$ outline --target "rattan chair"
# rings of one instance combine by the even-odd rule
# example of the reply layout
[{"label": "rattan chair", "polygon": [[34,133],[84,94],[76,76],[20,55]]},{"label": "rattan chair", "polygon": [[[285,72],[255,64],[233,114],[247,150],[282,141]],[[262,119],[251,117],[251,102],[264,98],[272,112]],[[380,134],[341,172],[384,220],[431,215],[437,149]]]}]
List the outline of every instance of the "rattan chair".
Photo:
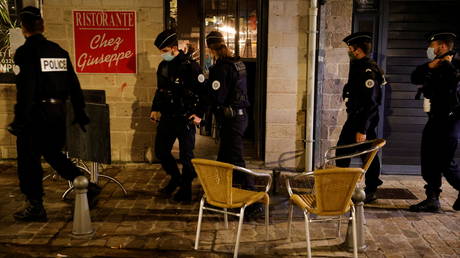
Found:
[{"label": "rattan chair", "polygon": [[[351,198],[357,183],[364,173],[362,168],[337,168],[322,169],[300,174],[287,179],[286,182],[288,192],[290,196],[290,201],[288,225],[288,239],[290,239],[291,234],[293,207],[295,205],[301,208],[304,214],[308,257],[311,258],[310,222],[330,220],[336,220],[341,221],[341,216],[351,210],[351,214],[350,218],[352,222],[353,238],[353,247],[354,257],[357,257],[357,238],[354,206]],[[313,177],[314,183],[312,192],[304,192],[296,193],[291,186],[291,180],[298,180],[302,177]],[[327,216],[327,218],[319,219],[314,219],[310,218],[309,214],[314,214],[320,216]]]},{"label": "rattan chair", "polygon": [[[254,172],[248,169],[221,162],[202,159],[191,159],[204,191],[204,195],[201,200],[200,205],[194,250],[198,249],[203,214],[203,210],[208,210],[224,214],[225,227],[228,228],[228,215],[239,216],[239,222],[237,231],[235,248],[233,257],[237,257],[238,253],[240,239],[240,235],[244,217],[245,208],[257,202],[261,202],[265,204],[265,212],[266,240],[268,240],[269,206],[269,197],[268,192],[271,186],[272,178],[270,174]],[[252,191],[236,188],[232,186],[233,170],[237,170],[254,176],[263,177],[267,177],[267,184],[264,192]],[[228,212],[229,208],[241,208],[239,213]],[[222,210],[210,207],[206,207],[205,203],[222,209]]]},{"label": "rattan chair", "polygon": [[[335,146],[328,149],[324,156],[325,162],[322,167],[324,168],[331,164],[332,161],[335,161],[340,159],[353,158],[362,156],[368,154],[364,157],[362,165],[364,172],[367,172],[371,164],[378,152],[386,143],[385,139],[378,138],[376,139],[370,140],[358,143],[346,145]],[[338,149],[343,149],[341,150],[350,149],[351,153],[346,155],[338,156],[332,156],[330,152],[335,151]],[[360,147],[364,147],[368,145],[368,148],[359,150]],[[358,151],[353,151],[354,149],[358,149]]]}]

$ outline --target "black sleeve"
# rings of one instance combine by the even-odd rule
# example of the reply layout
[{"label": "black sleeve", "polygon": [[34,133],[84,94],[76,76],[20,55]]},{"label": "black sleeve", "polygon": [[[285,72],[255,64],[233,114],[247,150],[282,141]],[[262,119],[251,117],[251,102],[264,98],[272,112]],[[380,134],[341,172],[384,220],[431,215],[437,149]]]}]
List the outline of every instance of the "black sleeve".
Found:
[{"label": "black sleeve", "polygon": [[70,90],[69,88],[70,98],[76,118],[76,119],[84,117],[86,117],[85,108],[85,102],[83,92],[80,85],[79,80],[75,72],[69,56],[67,54],[66,60],[67,58],[68,68],[68,76],[70,81],[69,84]]},{"label": "black sleeve", "polygon": [[222,64],[218,64],[213,67],[210,71],[210,80],[209,78],[210,89],[214,105],[225,105],[229,93],[228,76],[230,75],[227,67]]},{"label": "black sleeve", "polygon": [[16,53],[14,59],[15,64],[19,66],[20,70],[19,74],[16,77],[16,88],[17,92],[16,99],[16,103],[14,111],[15,115],[13,123],[17,126],[25,126],[31,121],[32,117],[33,106],[35,101],[35,97],[38,85],[38,68],[36,63],[34,63],[34,57],[27,53],[26,49],[22,48],[19,48]]},{"label": "black sleeve", "polygon": [[161,112],[161,94],[162,88],[166,85],[164,84],[168,82],[165,82],[163,77],[161,74],[161,73],[165,64],[163,60],[159,65],[157,71],[156,76],[157,74],[157,89],[155,92],[154,98],[153,98],[152,102],[151,111]]},{"label": "black sleeve", "polygon": [[412,72],[411,77],[411,83],[417,85],[422,85],[424,84],[427,77],[431,75],[430,68],[428,67],[428,63],[426,63],[424,64],[416,67],[416,69]]},{"label": "black sleeve", "polygon": [[198,102],[196,107],[194,111],[195,114],[201,118],[202,118],[204,114],[208,109],[209,103],[208,98],[209,100],[208,92],[206,88],[206,83],[204,75],[202,70],[200,66],[197,62],[192,62],[190,66],[191,80],[192,90],[195,95],[198,96]]},{"label": "black sleeve", "polygon": [[373,118],[378,115],[378,107],[380,103],[381,94],[380,79],[378,72],[370,68],[366,68],[360,76],[358,88],[360,93],[361,101],[360,99],[361,104],[358,113],[357,111],[358,131],[363,134],[366,134],[367,131]]}]

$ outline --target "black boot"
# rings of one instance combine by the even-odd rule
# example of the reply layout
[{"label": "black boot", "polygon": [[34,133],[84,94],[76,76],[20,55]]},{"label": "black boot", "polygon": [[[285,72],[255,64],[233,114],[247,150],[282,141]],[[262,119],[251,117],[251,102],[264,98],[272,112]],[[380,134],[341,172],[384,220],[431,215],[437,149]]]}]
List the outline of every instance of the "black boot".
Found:
[{"label": "black boot", "polygon": [[264,216],[265,211],[264,207],[262,203],[254,203],[246,208],[245,213],[244,220],[247,221],[254,221],[260,218],[264,218],[265,214]]},{"label": "black boot", "polygon": [[369,191],[366,187],[365,192],[366,196],[364,200],[362,201],[366,204],[371,203],[377,200],[376,191],[376,189],[371,189],[373,190],[369,189]]},{"label": "black boot", "polygon": [[459,211],[460,211],[460,192],[459,190],[459,194],[457,199],[454,203],[452,207],[454,210]]},{"label": "black boot", "polygon": [[13,215],[15,219],[20,221],[39,222],[44,222],[48,221],[46,212],[44,208],[41,200],[30,200],[28,206],[24,209],[15,213]]},{"label": "black boot", "polygon": [[437,213],[441,211],[441,207],[440,205],[439,198],[433,197],[428,197],[427,199],[417,204],[413,205],[412,204],[409,208],[409,211],[414,212],[432,212]]},{"label": "black boot", "polygon": [[179,202],[187,203],[191,203],[192,198],[192,194],[191,183],[184,183],[183,185],[182,183],[176,194],[174,195],[173,200]]},{"label": "black boot", "polygon": [[88,185],[87,197],[88,201],[89,208],[92,209],[96,207],[98,202],[98,196],[101,192],[102,188],[96,184],[91,182]]},{"label": "black boot", "polygon": [[171,177],[171,178],[168,183],[165,187],[159,190],[159,193],[165,196],[166,197],[170,197],[172,194],[180,184],[180,178],[178,177]]}]

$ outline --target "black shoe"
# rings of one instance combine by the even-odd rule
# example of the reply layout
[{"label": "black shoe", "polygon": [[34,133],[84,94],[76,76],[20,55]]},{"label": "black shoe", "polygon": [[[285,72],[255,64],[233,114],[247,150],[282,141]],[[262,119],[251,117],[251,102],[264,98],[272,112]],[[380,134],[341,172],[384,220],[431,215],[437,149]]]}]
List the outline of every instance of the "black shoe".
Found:
[{"label": "black shoe", "polygon": [[244,219],[246,221],[251,221],[259,219],[264,217],[264,209],[263,205],[259,203],[256,203],[246,208]]},{"label": "black shoe", "polygon": [[366,192],[366,196],[364,200],[362,201],[366,204],[371,203],[377,200],[378,199],[376,195],[376,192],[374,191],[370,192]]},{"label": "black shoe", "polygon": [[98,196],[101,192],[102,188],[96,184],[91,182],[88,185],[87,197],[88,201],[88,205],[90,209],[92,209],[96,207],[98,202]]},{"label": "black shoe", "polygon": [[429,198],[417,204],[413,205],[412,204],[409,208],[409,211],[414,212],[430,212],[439,213],[441,210],[439,199],[437,199]]},{"label": "black shoe", "polygon": [[14,213],[13,217],[17,220],[21,221],[36,222],[45,222],[48,220],[46,212],[41,202],[39,203],[30,202],[30,204],[24,209],[15,213]]},{"label": "black shoe", "polygon": [[174,194],[173,200],[177,202],[187,203],[191,203],[192,199],[192,194],[191,185],[184,185],[182,186],[181,186],[175,195]]},{"label": "black shoe", "polygon": [[460,211],[460,191],[457,199],[454,203],[452,207],[454,210],[459,211]]},{"label": "black shoe", "polygon": [[177,189],[175,188],[179,187],[179,183],[180,183],[178,179],[172,178],[171,178],[167,185],[163,188],[159,190],[159,193],[168,197],[172,195],[172,193]]}]

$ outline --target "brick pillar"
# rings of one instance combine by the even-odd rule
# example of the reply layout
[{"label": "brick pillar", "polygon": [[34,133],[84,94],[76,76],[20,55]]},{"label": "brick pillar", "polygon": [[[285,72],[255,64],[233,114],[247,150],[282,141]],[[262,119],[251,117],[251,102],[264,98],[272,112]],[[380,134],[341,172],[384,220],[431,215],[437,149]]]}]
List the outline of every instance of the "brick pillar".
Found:
[{"label": "brick pillar", "polygon": [[319,47],[323,60],[319,64],[324,72],[317,79],[320,85],[319,90],[321,95],[320,102],[316,105],[319,110],[317,120],[320,137],[319,142],[315,149],[316,153],[316,166],[322,162],[322,154],[331,146],[336,145],[341,129],[346,118],[345,106],[342,100],[342,90],[344,85],[347,81],[349,65],[349,60],[347,54],[347,46],[341,41],[344,37],[351,33],[353,4],[352,0],[328,0],[324,6],[322,6],[320,30],[321,37]]}]

